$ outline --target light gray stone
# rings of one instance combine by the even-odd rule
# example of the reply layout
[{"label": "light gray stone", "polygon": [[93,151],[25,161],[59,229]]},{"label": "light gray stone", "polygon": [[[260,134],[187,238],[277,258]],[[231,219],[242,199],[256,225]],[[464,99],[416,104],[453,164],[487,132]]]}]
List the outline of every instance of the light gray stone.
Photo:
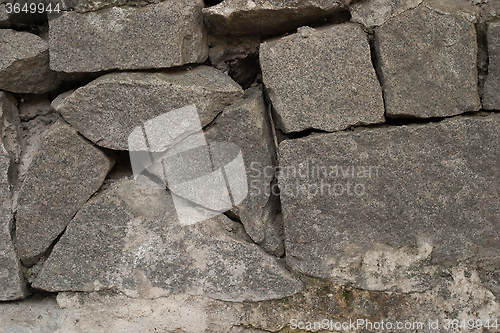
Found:
[{"label": "light gray stone", "polygon": [[487,36],[488,40],[488,47],[489,59],[488,74],[484,88],[483,107],[488,110],[500,110],[500,23],[496,22],[492,22],[488,24]]},{"label": "light gray stone", "polygon": [[56,110],[61,113],[66,120],[88,139],[103,147],[120,150],[128,150],[128,137],[135,128],[146,121],[175,109],[195,104],[199,114],[202,126],[207,125],[227,106],[243,96],[243,89],[229,77],[216,69],[206,66],[199,66],[191,68],[184,68],[154,73],[115,73],[105,75],[78,89],[66,98],[57,98],[53,103]]},{"label": "light gray stone", "polygon": [[208,46],[203,31],[202,0],[169,0],[142,7],[113,7],[89,13],[64,12],[60,15],[49,16],[50,36],[50,65],[52,69],[62,72],[94,72],[113,69],[136,69],[163,68],[179,66],[190,63],[202,63],[208,57]]},{"label": "light gray stone", "polygon": [[409,9],[416,8],[424,0],[368,0],[366,1],[351,3],[350,10],[352,16],[351,21],[352,22],[358,23],[369,29],[382,25],[389,19],[400,14]]},{"label": "light gray stone", "polygon": [[1,131],[0,129],[3,144],[14,164],[15,163],[19,163],[19,159],[21,154],[20,138],[21,124],[19,112],[16,99],[11,94],[1,91],[0,92],[0,113],[2,114],[1,121]]},{"label": "light gray stone", "polygon": [[20,118],[24,121],[29,121],[39,116],[45,116],[50,114],[55,111],[52,106],[48,96],[46,95],[26,95],[21,98],[19,105],[19,114]]},{"label": "light gray stone", "polygon": [[477,50],[476,32],[473,24],[460,16],[444,14],[421,5],[417,8],[406,12],[389,20],[383,26],[375,28],[375,46],[381,74],[387,117],[417,117],[422,118],[451,116],[466,112],[479,110],[481,106],[478,93]]},{"label": "light gray stone", "polygon": [[212,33],[222,35],[277,35],[285,32],[294,30],[298,27],[316,22],[345,8],[352,0],[325,0],[313,1],[295,0],[291,1],[277,0],[234,0],[232,1],[223,1],[217,5],[203,9],[203,12],[207,20],[208,26]]},{"label": "light gray stone", "polygon": [[434,287],[441,270],[455,268],[464,263],[472,265],[485,259],[498,257],[500,210],[498,163],[500,152],[500,114],[486,117],[458,118],[431,124],[365,130],[312,136],[301,139],[283,141],[280,145],[280,165],[283,171],[279,176],[285,228],[287,263],[294,269],[309,275],[325,278],[370,290],[390,290],[404,292],[420,292]]},{"label": "light gray stone", "polygon": [[275,148],[270,126],[267,108],[261,91],[262,87],[249,89],[246,93],[250,96],[245,99],[226,108],[217,118],[205,132],[205,137],[208,142],[218,141],[222,142],[227,141],[237,144],[242,151],[247,177],[248,193],[245,199],[236,206],[236,212],[244,226],[246,231],[253,240],[264,248],[269,248],[270,253],[280,256],[283,252],[283,241],[277,234],[274,227],[277,212],[279,208],[279,199],[273,198],[279,194],[276,190],[272,193],[271,183],[274,177],[276,166]]},{"label": "light gray stone", "polygon": [[0,89],[17,93],[43,93],[56,89],[60,82],[56,73],[49,68],[49,58],[48,43],[36,35],[25,32],[20,32],[8,29],[0,29],[0,52],[3,56],[0,60]]},{"label": "light gray stone", "polygon": [[163,190],[145,190],[138,187],[133,180],[125,180],[115,184],[90,201],[77,214],[55,247],[34,284],[38,288],[50,291],[94,291],[113,288],[135,298],[154,298],[184,293],[235,302],[268,300],[290,296],[301,290],[303,284],[294,278],[275,258],[267,254],[256,245],[240,239],[231,232],[233,223],[223,215],[186,227],[180,226],[170,192]]},{"label": "light gray stone", "polygon": [[318,29],[303,27],[295,34],[261,44],[260,59],[263,75],[263,80],[275,109],[277,125],[286,133],[313,129],[332,131],[342,130],[355,125],[380,123],[384,122],[384,108],[381,89],[371,62],[370,49],[367,36],[357,24],[341,24]]},{"label": "light gray stone", "polygon": [[39,259],[70,222],[77,211],[81,208],[94,192],[98,190],[113,163],[103,152],[89,143],[83,138],[79,136],[75,129],[61,121],[53,125],[44,135],[42,144],[32,162],[22,186],[18,200],[16,230],[16,243],[20,257],[25,265],[32,265]]}]

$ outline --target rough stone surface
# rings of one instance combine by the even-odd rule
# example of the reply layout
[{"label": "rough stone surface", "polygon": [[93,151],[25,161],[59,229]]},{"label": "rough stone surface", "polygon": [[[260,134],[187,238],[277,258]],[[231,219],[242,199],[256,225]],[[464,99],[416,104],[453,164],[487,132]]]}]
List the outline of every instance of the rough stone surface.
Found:
[{"label": "rough stone surface", "polygon": [[462,17],[438,12],[421,5],[389,20],[383,26],[375,28],[375,45],[380,69],[387,117],[441,117],[450,116],[470,111],[478,111],[481,106],[478,93],[477,52],[477,43],[474,25]]},{"label": "rough stone surface", "polygon": [[13,244],[11,236],[13,216],[12,211],[12,201],[10,188],[8,180],[8,172],[10,165],[10,159],[6,150],[0,140],[0,232],[0,277],[2,281],[0,285],[0,301],[21,299],[27,296],[28,292],[26,283],[21,272],[21,268],[20,261]]},{"label": "rough stone surface", "polygon": [[208,46],[203,33],[203,20],[201,10],[203,6],[203,0],[168,0],[160,3],[137,8],[131,7],[113,7],[90,13],[65,12],[50,18],[50,65],[52,69],[62,72],[94,72],[113,69],[134,69],[163,68],[179,66],[190,63],[200,63],[207,59],[208,53]]},{"label": "rough stone surface", "polygon": [[[205,132],[206,141],[228,141],[236,144],[241,148],[247,176],[248,194],[245,200],[236,206],[236,212],[250,237],[257,243],[274,249],[273,254],[279,255],[283,254],[283,241],[276,233],[273,226],[279,206],[279,198],[273,198],[279,194],[276,190],[272,193],[271,185],[276,167],[275,149],[269,121],[268,113],[260,87],[250,89],[246,92],[249,96],[245,99],[230,106],[223,111]],[[271,235],[267,235],[270,231]]]},{"label": "rough stone surface", "polygon": [[243,89],[229,77],[216,69],[205,66],[196,67],[172,70],[156,73],[115,73],[105,75],[77,90],[67,98],[59,98],[52,102],[56,110],[61,113],[64,118],[89,140],[103,147],[120,150],[128,150],[128,137],[135,127],[141,125],[148,120],[175,109],[195,104],[203,127],[227,106],[243,96]]},{"label": "rough stone surface", "polygon": [[16,243],[20,257],[24,264],[31,265],[45,252],[54,240],[66,227],[74,215],[100,186],[113,163],[103,152],[93,146],[84,139],[70,126],[60,121],[52,126],[43,138],[43,142],[31,164],[21,189],[18,200],[16,231]]},{"label": "rough stone surface", "polygon": [[488,24],[488,43],[489,61],[488,74],[484,90],[483,107],[488,110],[500,110],[500,22],[493,22]]},{"label": "rough stone surface", "polygon": [[226,35],[275,35],[296,29],[298,27],[316,22],[320,19],[339,11],[352,1],[350,0],[338,0],[330,1],[326,0],[314,1],[292,0],[294,1],[273,0],[269,1],[259,0],[234,0],[232,1],[224,1],[215,6],[205,8],[203,12],[208,22],[208,26],[211,32],[215,34]]},{"label": "rough stone surface", "polygon": [[368,0],[354,3],[350,6],[350,10],[352,17],[350,22],[361,23],[365,28],[371,29],[384,24],[389,19],[400,14],[409,9],[416,8],[424,0]]},{"label": "rough stone surface", "polygon": [[[285,140],[280,145],[282,173],[279,178],[285,226],[287,262],[293,269],[314,276],[333,279],[339,283],[350,283],[360,288],[371,290],[391,290],[403,292],[421,292],[433,288],[442,269],[450,269],[466,262],[473,265],[498,256],[500,210],[498,168],[498,160],[500,152],[499,114],[486,117],[473,117],[448,120],[439,123],[319,135],[296,140]],[[482,276],[495,276],[494,268]],[[499,281],[483,281],[492,285]]]},{"label": "rough stone surface", "polygon": [[369,45],[367,36],[357,24],[343,24],[316,30],[308,27],[303,27],[295,34],[277,40],[261,44],[260,58],[263,75],[263,80],[277,114],[276,123],[285,132],[292,132],[306,130],[311,128],[328,131],[335,131],[345,129],[354,125],[380,123],[384,121],[384,108],[381,89],[371,62]]},{"label": "rough stone surface", "polygon": [[132,297],[151,298],[185,293],[229,301],[257,301],[287,297],[301,290],[303,284],[294,278],[275,258],[267,254],[256,245],[240,239],[232,233],[234,223],[223,216],[185,227],[180,226],[171,196],[166,190],[141,190],[131,179],[116,184],[90,201],[75,217],[55,247],[34,284],[38,288],[50,291],[92,291],[115,288]]},{"label": "rough stone surface", "polygon": [[2,29],[0,32],[0,52],[3,56],[0,60],[0,89],[17,93],[43,93],[55,89],[60,83],[56,73],[49,68],[49,58],[48,43],[36,35],[25,32],[19,32],[8,29]]},{"label": "rough stone surface", "polygon": [[14,164],[15,163],[19,163],[19,159],[21,154],[20,139],[20,117],[16,99],[11,94],[0,91],[0,114],[2,114],[0,127],[2,127],[0,131],[3,144]]},{"label": "rough stone surface", "polygon": [[[300,292],[286,299],[261,302],[225,302],[204,297],[182,294],[154,299],[131,299],[120,293],[109,291],[85,293],[62,292],[57,295],[57,300],[52,296],[35,295],[22,302],[0,303],[0,320],[9,333],[66,333],[137,332],[216,333],[308,332],[313,330],[304,330],[293,328],[293,324],[321,321],[327,317],[334,324],[364,319],[372,322],[406,322],[415,323],[415,332],[436,333],[438,329],[429,328],[428,322],[438,320],[443,331],[446,319],[494,321],[500,313],[499,304],[479,280],[476,270],[464,267],[458,267],[442,273],[438,286],[424,293],[408,294],[372,292],[335,286],[329,282],[301,277],[306,287]],[[361,325],[354,332],[371,332]],[[319,332],[342,331],[334,327]],[[493,328],[488,332],[499,332]]]}]

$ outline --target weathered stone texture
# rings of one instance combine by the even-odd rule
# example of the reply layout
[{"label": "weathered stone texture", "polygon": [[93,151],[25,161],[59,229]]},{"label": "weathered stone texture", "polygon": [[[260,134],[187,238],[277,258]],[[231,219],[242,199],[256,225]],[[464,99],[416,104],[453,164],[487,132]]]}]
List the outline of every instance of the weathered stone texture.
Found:
[{"label": "weathered stone texture", "polygon": [[38,288],[51,291],[91,291],[115,288],[132,297],[153,298],[184,293],[207,296],[216,299],[231,301],[256,301],[281,298],[294,294],[302,289],[302,283],[294,278],[275,258],[267,254],[254,244],[240,239],[233,232],[238,225],[223,216],[185,227],[180,226],[170,193],[164,190],[141,190],[132,179],[115,184],[93,199],[77,214],[49,257],[34,285]]},{"label": "weathered stone texture", "polygon": [[352,17],[350,22],[361,23],[365,28],[371,29],[384,24],[389,19],[400,14],[409,9],[416,8],[424,0],[367,0],[369,1],[355,2],[350,6],[350,10]]},{"label": "weathered stone texture", "polygon": [[104,153],[90,144],[68,125],[61,121],[55,124],[46,132],[41,145],[27,173],[18,198],[16,233],[16,242],[19,254],[24,264],[29,265],[34,264],[69,223],[74,215],[100,186],[113,163]]},{"label": "weathered stone texture", "polygon": [[208,46],[203,31],[203,20],[201,10],[203,6],[203,0],[168,0],[163,2],[142,7],[113,7],[89,13],[65,12],[50,18],[50,65],[53,70],[64,72],[94,72],[113,69],[134,69],[163,68],[179,66],[190,63],[201,63],[208,57]]},{"label": "weathered stone texture", "polygon": [[2,56],[0,59],[0,89],[17,93],[43,93],[55,89],[60,83],[56,73],[49,68],[49,58],[48,43],[36,35],[25,32],[19,32],[8,29],[0,29],[0,53]]},{"label": "weathered stone texture", "polygon": [[489,60],[488,74],[484,89],[483,105],[486,110],[500,110],[500,23],[496,22],[488,23],[488,33],[487,31]]},{"label": "weathered stone texture", "polygon": [[21,154],[20,139],[21,124],[19,111],[17,107],[17,101],[11,94],[1,91],[0,92],[0,113],[2,114],[0,126],[0,131],[3,144],[13,162],[14,163],[18,163]]},{"label": "weathered stone texture", "polygon": [[27,285],[21,271],[20,261],[13,244],[11,236],[13,215],[12,212],[12,202],[11,193],[8,181],[8,172],[10,161],[9,155],[0,140],[0,197],[1,203],[0,210],[0,277],[2,281],[0,285],[0,301],[15,300],[25,298],[28,294]]},{"label": "weathered stone texture", "polygon": [[421,5],[417,8],[407,11],[389,20],[383,26],[375,28],[375,47],[380,68],[387,117],[442,117],[455,115],[470,111],[478,111],[481,107],[478,93],[477,54],[476,32],[473,24],[459,16],[440,13]]},{"label": "weathered stone texture", "polygon": [[225,109],[205,132],[207,142],[225,141],[237,144],[242,151],[246,171],[248,187],[248,194],[245,200],[236,206],[237,214],[245,227],[246,231],[253,240],[265,248],[274,249],[270,252],[279,256],[283,253],[282,240],[273,228],[279,206],[279,198],[273,198],[279,194],[276,190],[272,193],[271,183],[276,169],[275,149],[266,107],[262,93],[261,87],[249,89],[246,93],[250,95],[245,99],[232,105]]},{"label": "weathered stone texture", "polygon": [[344,8],[352,0],[327,0],[313,1],[295,0],[291,1],[277,0],[266,1],[262,0],[234,0],[232,1],[224,1],[215,6],[205,8],[203,12],[207,20],[208,26],[211,32],[215,34],[226,35],[275,35],[296,29],[298,27],[315,22]]},{"label": "weathered stone texture", "polygon": [[328,134],[284,141],[280,144],[281,166],[283,171],[279,178],[285,226],[287,262],[292,268],[312,276],[331,278],[339,283],[351,283],[358,287],[371,290],[395,290],[403,292],[423,291],[432,288],[441,269],[447,269],[466,262],[472,263],[499,256],[500,199],[499,194],[498,161],[500,156],[499,114],[486,117],[475,117],[447,120],[439,123]]},{"label": "weathered stone texture", "polygon": [[234,101],[240,99],[243,95],[243,89],[229,77],[216,69],[205,66],[198,66],[191,69],[187,68],[171,70],[157,73],[115,73],[105,75],[77,90],[66,98],[59,98],[52,102],[56,110],[61,113],[66,120],[88,139],[103,147],[120,150],[128,150],[128,137],[136,127],[153,118],[175,109],[195,104],[203,127],[211,122],[215,116]]},{"label": "weathered stone texture", "polygon": [[[11,159],[7,151],[4,146],[2,138],[0,138],[0,278],[2,282],[0,285],[0,301],[22,299],[28,295],[27,285],[21,271],[21,265],[12,241],[13,214],[12,207],[12,195],[9,180],[9,170],[11,166]],[[5,110],[4,105],[5,95],[0,95],[0,120],[3,127],[4,117],[4,112],[9,112],[9,110]]]},{"label": "weathered stone texture", "polygon": [[367,36],[357,24],[342,24],[315,30],[308,27],[301,28],[296,34],[261,44],[260,58],[263,75],[263,80],[277,114],[276,123],[285,133],[313,129],[332,131],[342,130],[355,125],[380,123],[384,121],[384,108],[381,89],[371,62],[369,45]]}]

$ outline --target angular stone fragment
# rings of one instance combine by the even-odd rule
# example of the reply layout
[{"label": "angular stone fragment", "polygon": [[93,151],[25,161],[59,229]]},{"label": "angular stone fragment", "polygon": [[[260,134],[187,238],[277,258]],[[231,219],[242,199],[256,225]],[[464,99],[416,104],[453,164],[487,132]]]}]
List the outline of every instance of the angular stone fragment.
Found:
[{"label": "angular stone fragment", "polygon": [[114,185],[90,201],[75,217],[65,233],[56,245],[34,285],[38,288],[54,291],[91,291],[114,288],[134,298],[154,298],[182,293],[206,296],[217,299],[231,301],[256,301],[286,297],[300,291],[303,285],[278,263],[277,259],[267,254],[254,244],[241,240],[235,235],[231,234],[232,222],[223,216],[185,227],[180,227],[170,192],[163,190],[142,190],[131,180],[125,180]]},{"label": "angular stone fragment", "polygon": [[335,131],[345,129],[354,125],[380,123],[384,121],[384,108],[381,89],[371,62],[370,50],[367,36],[357,24],[342,24],[316,30],[308,27],[303,27],[295,34],[277,40],[261,44],[260,58],[263,75],[263,80],[277,114],[277,123],[285,133],[313,129],[328,131]]},{"label": "angular stone fragment", "polygon": [[457,118],[438,123],[320,135],[294,140],[283,141],[280,145],[280,165],[283,171],[279,177],[285,226],[287,263],[294,269],[309,275],[332,279],[341,283],[351,283],[360,288],[371,290],[396,290],[404,292],[421,291],[431,288],[439,276],[436,272],[467,262],[471,265],[483,259],[499,257],[500,204],[498,166],[500,155],[500,114],[486,117]]},{"label": "angular stone fragment", "polygon": [[60,15],[55,15],[49,18],[50,31],[50,64],[52,69],[63,72],[94,72],[113,69],[134,69],[163,68],[179,66],[190,63],[201,63],[208,57],[208,46],[203,33],[202,0],[168,0],[157,4],[153,4],[142,7],[113,7],[89,13],[65,12]]},{"label": "angular stone fragment", "polygon": [[481,106],[478,93],[477,54],[476,32],[473,24],[459,16],[439,13],[421,5],[417,8],[406,12],[389,20],[383,26],[375,28],[375,45],[382,78],[382,84],[387,115],[391,117],[442,117],[455,115],[466,112],[479,110]]},{"label": "angular stone fragment", "polygon": [[17,93],[43,93],[57,88],[60,82],[56,73],[49,68],[49,58],[48,43],[36,35],[25,32],[20,32],[8,29],[2,29],[0,32],[0,53],[2,56],[0,59],[0,89]]},{"label": "angular stone fragment", "polygon": [[350,7],[350,11],[352,16],[351,22],[359,23],[369,29],[379,26],[386,22],[389,18],[399,15],[409,9],[416,8],[424,0],[369,0],[367,1],[353,3]]},{"label": "angular stone fragment", "polygon": [[9,28],[10,26],[9,18],[9,14],[7,13],[7,9],[5,4],[1,3],[3,4],[0,4],[0,28],[4,29],[5,28]]},{"label": "angular stone fragment", "polygon": [[222,35],[275,35],[294,30],[298,27],[312,23],[337,12],[345,8],[352,0],[318,0],[320,1],[300,0],[287,1],[281,0],[233,0],[231,1],[223,1],[217,5],[203,9],[203,12],[208,22],[208,27],[212,33]]},{"label": "angular stone fragment", "polygon": [[165,71],[157,73],[115,73],[105,75],[77,90],[67,98],[56,99],[53,104],[57,111],[61,113],[66,120],[88,139],[103,147],[120,150],[128,150],[128,137],[135,128],[146,121],[175,109],[193,104],[197,107],[202,125],[206,125],[229,104],[243,96],[243,89],[229,77],[216,69],[206,66],[198,66],[191,69],[187,68]]},{"label": "angular stone fragment", "polygon": [[17,101],[11,94],[1,91],[0,92],[0,112],[1,116],[0,131],[4,147],[8,152],[13,163],[19,163],[19,159],[21,154],[20,139],[21,124],[20,117],[20,113],[17,107]]},{"label": "angular stone fragment", "polygon": [[[0,301],[4,301],[22,299],[28,295],[28,291],[26,283],[21,271],[20,261],[15,250],[11,237],[13,216],[12,211],[12,201],[10,188],[8,180],[8,171],[10,163],[10,159],[8,154],[0,140],[0,232],[0,278],[2,282],[0,285]],[[0,119],[2,118],[0,113]]]},{"label": "angular stone fragment", "polygon": [[21,259],[25,265],[32,265],[44,253],[54,240],[67,226],[75,214],[100,186],[113,163],[103,152],[89,143],[68,125],[60,121],[53,125],[45,134],[41,146],[31,164],[21,189],[18,200],[16,230],[16,242]]},{"label": "angular stone fragment", "polygon": [[484,89],[483,107],[488,110],[500,110],[500,22],[493,22],[488,24],[488,30],[487,34],[488,38],[488,47],[489,59],[488,74]]},{"label": "angular stone fragment", "polygon": [[[208,142],[217,141],[221,142],[228,141],[236,144],[241,148],[247,176],[248,193],[245,199],[236,206],[237,213],[250,237],[257,243],[261,245],[266,244],[270,247],[274,247],[273,254],[281,255],[283,250],[282,241],[278,236],[273,237],[273,225],[279,205],[278,199],[273,197],[279,194],[275,187],[272,193],[271,183],[274,177],[276,166],[275,149],[268,115],[261,88],[252,89],[246,92],[249,97],[226,108],[205,132],[205,137]],[[271,235],[265,237],[269,231]],[[278,243],[273,246],[270,243]]]}]

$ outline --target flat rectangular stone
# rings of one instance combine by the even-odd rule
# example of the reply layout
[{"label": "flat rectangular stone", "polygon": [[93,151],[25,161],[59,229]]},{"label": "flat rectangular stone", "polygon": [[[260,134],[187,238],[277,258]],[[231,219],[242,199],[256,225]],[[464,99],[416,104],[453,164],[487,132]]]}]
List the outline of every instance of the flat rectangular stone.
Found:
[{"label": "flat rectangular stone", "polygon": [[202,63],[208,56],[208,46],[203,33],[202,0],[168,0],[163,2],[142,7],[113,7],[89,13],[63,12],[59,15],[49,15],[50,53],[50,64],[52,69],[63,72],[94,72],[115,69],[131,69],[164,68],[178,66],[188,63]]},{"label": "flat rectangular stone", "polygon": [[454,267],[460,263],[498,257],[500,253],[500,177],[500,114],[486,117],[458,118],[437,123],[355,131],[311,136],[301,139],[283,141],[280,145],[280,165],[282,169],[279,179],[285,226],[287,263],[294,269],[309,275],[325,278],[329,277],[341,283],[351,283],[359,288],[375,290],[421,291],[431,287],[441,269]]},{"label": "flat rectangular stone", "polygon": [[380,68],[387,117],[416,117],[420,118],[452,116],[466,112],[479,110],[481,106],[478,93],[477,52],[477,39],[474,25],[465,19],[457,15],[445,14],[428,8],[422,4],[418,7],[407,11],[386,21],[383,25],[375,29],[375,47]]},{"label": "flat rectangular stone", "polygon": [[488,110],[500,110],[500,22],[492,22],[488,24],[487,38],[488,40],[488,47],[489,59],[488,74],[484,89],[483,107]]}]

